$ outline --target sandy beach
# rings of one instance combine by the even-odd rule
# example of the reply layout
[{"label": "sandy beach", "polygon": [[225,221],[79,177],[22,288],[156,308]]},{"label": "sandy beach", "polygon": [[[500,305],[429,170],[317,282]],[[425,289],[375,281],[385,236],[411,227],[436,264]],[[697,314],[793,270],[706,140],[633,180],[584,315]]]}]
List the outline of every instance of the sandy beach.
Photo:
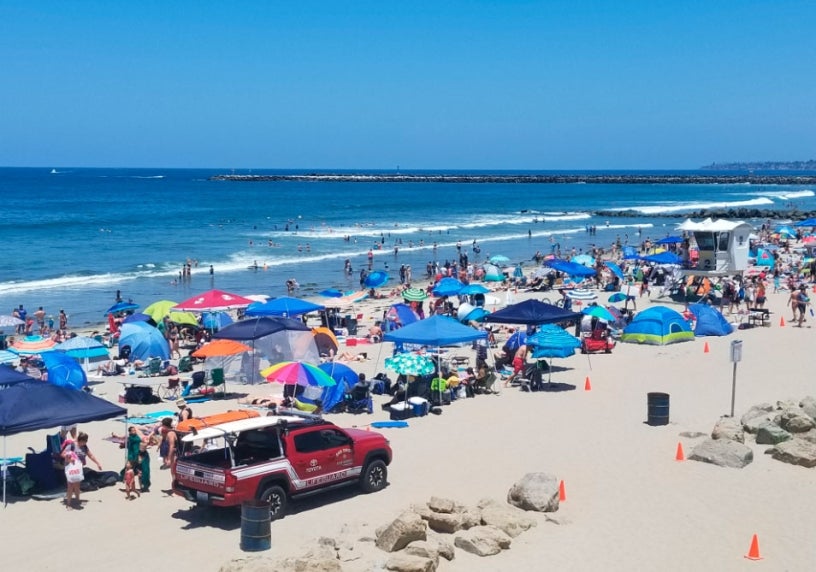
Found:
[{"label": "sandy beach", "polygon": [[[409,428],[384,430],[395,452],[386,490],[372,495],[361,495],[354,487],[293,502],[286,518],[272,523],[272,548],[261,556],[299,555],[321,535],[353,547],[354,559],[343,563],[343,570],[375,570],[389,557],[364,539],[413,503],[424,503],[434,494],[472,505],[484,497],[504,500],[511,485],[528,472],[548,472],[564,480],[567,498],[555,515],[561,524],[547,523],[542,514],[533,514],[539,525],[515,539],[510,549],[485,559],[457,550],[453,562],[441,561],[440,571],[558,570],[805,570],[816,562],[811,530],[816,529],[816,502],[810,494],[816,484],[815,470],[777,462],[763,453],[767,446],[752,444],[755,460],[741,471],[690,461],[675,461],[678,441],[688,453],[700,439],[680,436],[689,432],[710,433],[717,419],[730,410],[732,370],[728,352],[731,339],[744,340],[743,360],[737,368],[736,417],[754,404],[816,395],[809,371],[814,336],[811,317],[802,329],[779,323],[782,316],[788,323],[787,292],[769,293],[771,327],[736,331],[732,336],[699,338],[691,342],[659,347],[618,344],[612,354],[580,355],[556,360],[553,381],[575,385],[571,391],[527,393],[503,387],[500,394],[457,400],[440,414],[409,420]],[[185,570],[216,570],[231,559],[248,556],[239,549],[240,510],[193,508],[189,502],[169,494],[170,472],[160,470],[156,451],[152,453],[153,489],[136,500],[128,501],[118,485],[83,494],[82,510],[66,510],[59,500],[12,499],[0,518],[0,532],[5,540],[4,562],[7,569],[58,570],[70,564],[88,570],[175,568]],[[109,421],[85,424],[80,429],[90,433],[90,446],[106,470],[121,470],[124,451],[102,437],[125,431],[123,422]],[[646,425],[648,391],[671,394],[670,424],[659,428]],[[350,347],[350,352],[367,351],[370,360],[349,364],[370,377],[381,370],[391,344]],[[7,456],[24,455],[28,447],[43,449],[46,431],[16,435],[7,439]],[[378,405],[387,398],[376,395],[374,415],[328,415],[340,426],[360,426],[389,417]],[[281,393],[281,385],[233,386],[229,389],[256,397]],[[237,408],[235,399],[194,405],[195,414],[203,415]],[[367,328],[388,300],[368,300],[358,306]],[[116,376],[95,387],[96,395],[115,401],[121,386]],[[745,559],[753,533],[758,535],[763,561],[754,562]],[[128,407],[129,414],[172,409],[172,403]],[[456,348],[458,354],[473,355],[469,348]],[[591,379],[591,391],[584,390],[586,377]],[[639,309],[650,304],[643,297]]]}]

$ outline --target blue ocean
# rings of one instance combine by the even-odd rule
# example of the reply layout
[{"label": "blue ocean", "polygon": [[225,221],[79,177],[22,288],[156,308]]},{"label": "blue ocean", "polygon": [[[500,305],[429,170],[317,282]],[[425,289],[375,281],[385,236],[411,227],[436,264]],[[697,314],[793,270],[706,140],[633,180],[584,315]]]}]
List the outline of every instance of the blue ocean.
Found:
[{"label": "blue ocean", "polygon": [[[367,264],[367,251],[376,246],[373,269],[387,269],[395,285],[400,265],[410,264],[415,277],[423,275],[427,262],[458,259],[457,242],[474,262],[499,254],[528,265],[536,250],[546,254],[559,244],[562,252],[612,244],[618,238],[631,244],[668,235],[684,219],[670,216],[704,208],[755,207],[759,208],[816,210],[813,189],[799,185],[703,184],[579,184],[315,182],[236,182],[208,180],[225,170],[1,168],[0,187],[4,204],[0,235],[6,254],[0,261],[0,313],[9,313],[21,303],[30,311],[42,305],[50,316],[65,308],[73,327],[104,322],[104,311],[115,302],[116,291],[144,307],[160,299],[180,301],[213,287],[241,294],[285,295],[287,279],[295,278],[300,285],[298,296],[314,296],[325,287],[347,290],[359,287],[358,270]],[[607,218],[592,215],[594,211],[631,209],[631,216]],[[192,265],[192,277],[179,281],[179,272],[188,260]],[[344,260],[350,259],[354,272],[349,276],[344,271]],[[589,225],[597,228],[595,235],[587,232]]]}]

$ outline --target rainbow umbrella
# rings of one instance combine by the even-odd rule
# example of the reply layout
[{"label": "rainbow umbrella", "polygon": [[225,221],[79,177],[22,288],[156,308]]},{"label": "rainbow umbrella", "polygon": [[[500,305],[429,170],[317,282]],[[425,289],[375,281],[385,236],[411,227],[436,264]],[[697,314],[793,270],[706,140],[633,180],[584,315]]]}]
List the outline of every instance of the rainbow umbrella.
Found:
[{"label": "rainbow umbrella", "polygon": [[323,387],[334,386],[336,382],[330,375],[317,367],[311,364],[299,362],[285,361],[268,367],[260,371],[262,376],[271,382],[279,382],[287,385],[291,384],[305,386],[316,386]]}]

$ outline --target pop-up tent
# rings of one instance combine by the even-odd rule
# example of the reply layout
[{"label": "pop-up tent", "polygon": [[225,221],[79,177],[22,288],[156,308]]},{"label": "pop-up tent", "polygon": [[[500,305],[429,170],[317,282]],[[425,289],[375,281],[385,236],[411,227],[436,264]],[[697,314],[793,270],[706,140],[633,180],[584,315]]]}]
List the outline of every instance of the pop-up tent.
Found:
[{"label": "pop-up tent", "polygon": [[244,342],[254,350],[244,356],[240,369],[245,379],[252,383],[266,380],[257,373],[266,366],[285,361],[300,361],[313,364],[319,363],[319,354],[312,332],[303,322],[289,318],[265,316],[238,321],[225,327],[212,336],[217,339],[229,339]]},{"label": "pop-up tent", "polygon": [[145,322],[130,322],[122,325],[118,344],[121,352],[121,348],[125,346],[129,346],[131,351],[130,356],[131,361],[135,359],[146,361],[153,357],[158,357],[164,360],[169,359],[170,355],[170,350],[168,342],[159,330]]},{"label": "pop-up tent", "polygon": [[694,332],[695,336],[724,336],[733,333],[733,327],[720,312],[709,305],[696,303],[690,305],[689,310],[695,315],[695,321]]},{"label": "pop-up tent", "polygon": [[695,337],[687,321],[675,310],[662,306],[654,306],[637,314],[630,324],[624,328],[620,341],[634,343],[661,345],[691,340]]},{"label": "pop-up tent", "polygon": [[9,386],[17,384],[26,381],[40,381],[31,377],[24,373],[18,371],[7,365],[0,365],[0,389],[4,389]]}]

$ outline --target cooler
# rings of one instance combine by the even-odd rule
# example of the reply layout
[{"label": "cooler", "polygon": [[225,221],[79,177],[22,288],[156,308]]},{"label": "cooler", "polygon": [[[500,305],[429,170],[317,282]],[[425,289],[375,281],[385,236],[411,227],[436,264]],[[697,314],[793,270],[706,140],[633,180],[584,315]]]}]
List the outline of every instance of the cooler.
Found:
[{"label": "cooler", "polygon": [[429,404],[427,400],[423,398],[419,397],[413,397],[408,399],[408,403],[411,407],[413,411],[413,416],[419,417],[427,415],[429,410]]}]

